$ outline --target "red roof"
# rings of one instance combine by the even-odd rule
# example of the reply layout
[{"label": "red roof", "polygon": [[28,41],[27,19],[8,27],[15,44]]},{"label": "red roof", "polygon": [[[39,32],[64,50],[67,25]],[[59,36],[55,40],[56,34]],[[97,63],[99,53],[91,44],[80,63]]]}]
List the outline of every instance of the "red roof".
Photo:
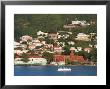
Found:
[{"label": "red roof", "polygon": [[70,57],[71,61],[76,60],[80,61],[78,62],[84,61],[84,60],[83,56],[81,56],[71,55]]},{"label": "red roof", "polygon": [[55,55],[55,61],[59,62],[60,61],[64,61],[65,57],[64,55]]},{"label": "red roof", "polygon": [[19,55],[15,56],[15,58],[21,58],[21,56],[17,56]]},{"label": "red roof", "polygon": [[[78,60],[80,62],[84,61],[84,57],[83,56],[71,55],[69,56],[70,58],[71,61],[76,60]],[[68,56],[68,55],[55,55],[55,60],[56,62],[63,61],[64,61],[66,56]]]},{"label": "red roof", "polygon": [[[43,58],[40,56],[28,56],[28,58]],[[15,58],[23,58],[20,56],[15,56]]]}]

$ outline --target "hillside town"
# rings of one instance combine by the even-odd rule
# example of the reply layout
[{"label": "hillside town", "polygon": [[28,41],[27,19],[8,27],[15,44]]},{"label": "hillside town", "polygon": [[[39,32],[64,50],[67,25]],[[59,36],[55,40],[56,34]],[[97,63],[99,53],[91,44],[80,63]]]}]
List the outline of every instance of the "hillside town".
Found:
[{"label": "hillside town", "polygon": [[35,38],[27,34],[20,37],[19,40],[15,40],[14,43],[14,64],[17,65],[57,65],[55,66],[60,65],[96,65],[97,63],[97,34],[95,33],[91,33],[87,34],[83,32],[80,33],[80,32],[75,36],[74,37],[74,32],[71,30],[76,30],[80,28],[85,28],[93,25],[96,24],[95,22],[91,21],[91,23],[88,23],[88,22],[84,20],[80,21],[81,20],[74,20],[76,21],[71,21],[71,24],[67,24],[63,25],[63,28],[68,30],[60,31],[60,30],[53,32],[55,31],[44,31],[38,30],[40,31],[34,32],[36,33],[36,37]]}]

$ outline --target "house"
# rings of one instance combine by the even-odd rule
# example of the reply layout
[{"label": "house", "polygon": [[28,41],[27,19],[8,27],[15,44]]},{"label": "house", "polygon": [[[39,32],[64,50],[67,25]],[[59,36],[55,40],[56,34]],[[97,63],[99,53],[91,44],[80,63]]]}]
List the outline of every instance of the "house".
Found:
[{"label": "house", "polygon": [[93,47],[93,45],[91,44],[89,44],[89,47]]},{"label": "house", "polygon": [[55,62],[65,61],[65,55],[54,55],[54,58]]},{"label": "house", "polygon": [[14,62],[16,64],[33,64],[46,65],[47,64],[47,60],[46,59],[39,56],[30,56],[32,55],[28,56],[29,61],[28,62],[24,62],[20,60],[24,58],[19,57],[21,56],[16,56]]},{"label": "house", "polygon": [[24,41],[32,40],[32,37],[27,35],[25,35],[21,37],[21,40]]},{"label": "house", "polygon": [[26,53],[30,50],[22,50],[23,53]]},{"label": "house", "polygon": [[26,49],[28,46],[25,44],[21,44],[22,49]]},{"label": "house", "polygon": [[62,47],[54,47],[54,52],[57,53],[61,53],[62,51]]},{"label": "house", "polygon": [[58,38],[58,33],[56,32],[49,32],[48,35],[49,38],[55,40]]},{"label": "house", "polygon": [[58,63],[56,62],[51,62],[50,65],[58,65]]},{"label": "house", "polygon": [[87,53],[91,53],[89,52],[93,49],[89,48],[84,48],[84,52],[85,50]]},{"label": "house", "polygon": [[37,35],[43,35],[45,33],[41,31],[39,31],[38,30]]},{"label": "house", "polygon": [[70,45],[74,45],[76,43],[72,41],[69,41],[68,44]]},{"label": "house", "polygon": [[79,51],[82,51],[82,47],[77,47],[78,52]]},{"label": "house", "polygon": [[74,22],[73,20],[71,24],[64,25],[63,27],[65,28],[69,28],[70,29],[79,27],[84,26],[86,26],[91,25],[84,20],[83,21],[75,20]]},{"label": "house", "polygon": [[21,44],[19,42],[15,42],[14,40],[14,48],[21,47]]},{"label": "house", "polygon": [[62,27],[71,29],[73,28],[76,28],[76,26],[72,24],[67,24],[69,25],[65,25]]},{"label": "house", "polygon": [[72,32],[67,32],[68,34],[72,34]]},{"label": "house", "polygon": [[83,56],[75,55],[74,56],[74,51],[75,49],[74,48],[70,48],[71,53],[70,54],[70,60],[72,61],[77,60],[79,62],[83,62],[84,60]]},{"label": "house", "polygon": [[94,45],[95,48],[97,48],[97,45]]},{"label": "house", "polygon": [[61,61],[65,62],[66,59],[70,59],[68,60],[73,61],[84,62],[85,61],[83,56],[75,55],[74,56],[74,52],[75,48],[73,47],[71,47],[70,50],[71,51],[70,55],[62,55],[58,54],[54,56],[54,61],[57,62],[61,62]]},{"label": "house", "polygon": [[45,65],[47,64],[47,60],[46,59],[39,56],[30,56],[28,57],[29,61],[28,63],[32,64],[36,64]]},{"label": "house", "polygon": [[66,34],[64,35],[63,36],[64,40],[65,39],[69,37],[69,36],[70,35]]},{"label": "house", "polygon": [[90,41],[89,36],[89,35],[83,33],[79,33],[79,35],[78,33],[75,39],[76,40],[89,41]]},{"label": "house", "polygon": [[84,26],[91,25],[84,20],[80,21],[78,20],[76,20],[71,22],[73,23],[71,24],[76,25]]},{"label": "house", "polygon": [[17,49],[19,50],[14,50],[14,53],[18,54],[16,55],[21,55],[23,52],[24,51]]},{"label": "house", "polygon": [[32,50],[36,48],[36,45],[34,44],[32,44],[27,47],[31,50]]},{"label": "house", "polygon": [[37,39],[35,39],[31,41],[34,43],[39,42],[41,42]]},{"label": "house", "polygon": [[42,46],[44,42],[45,41],[40,42],[40,41],[36,39],[37,40],[33,40],[32,43],[33,45],[38,46]]},{"label": "house", "polygon": [[38,37],[39,35],[43,35],[47,36],[49,34],[41,31],[38,31],[37,33]]},{"label": "house", "polygon": [[46,41],[44,41],[40,42],[44,45],[46,44]]},{"label": "house", "polygon": [[62,37],[61,35],[58,35],[58,39]]},{"label": "house", "polygon": [[89,23],[92,25],[96,25],[97,22],[93,20]]},{"label": "house", "polygon": [[65,65],[65,62],[64,61],[60,61],[59,63],[58,61],[58,65]]}]

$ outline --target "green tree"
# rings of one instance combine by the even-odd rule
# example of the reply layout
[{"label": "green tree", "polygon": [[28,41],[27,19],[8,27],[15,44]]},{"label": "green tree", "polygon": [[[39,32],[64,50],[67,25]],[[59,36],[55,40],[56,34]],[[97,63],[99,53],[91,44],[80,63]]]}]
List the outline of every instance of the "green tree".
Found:
[{"label": "green tree", "polygon": [[68,57],[67,59],[66,57],[65,61],[66,65],[72,64],[71,63],[71,62]]},{"label": "green tree", "polygon": [[23,53],[21,57],[22,57],[21,61],[26,62],[28,62],[29,61],[28,56],[28,54],[24,53]]},{"label": "green tree", "polygon": [[21,61],[26,62],[30,61],[29,60],[28,58],[22,58]]},{"label": "green tree", "polygon": [[91,58],[90,60],[94,62],[97,62],[97,49],[95,48],[94,47],[90,53],[91,55],[90,59]]},{"label": "green tree", "polygon": [[69,55],[70,53],[70,47],[68,46],[66,46],[62,49],[65,51],[61,54]]},{"label": "green tree", "polygon": [[50,64],[50,61],[51,63],[54,59],[54,57],[53,53],[45,52],[44,52],[42,56],[43,57],[47,59],[47,63]]}]

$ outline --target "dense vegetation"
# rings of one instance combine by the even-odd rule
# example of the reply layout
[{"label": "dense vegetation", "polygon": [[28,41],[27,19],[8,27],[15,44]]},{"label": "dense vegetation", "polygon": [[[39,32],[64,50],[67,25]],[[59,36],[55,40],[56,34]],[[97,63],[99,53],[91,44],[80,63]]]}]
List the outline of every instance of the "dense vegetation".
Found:
[{"label": "dense vegetation", "polygon": [[[71,21],[76,20],[77,17],[77,20],[86,20],[88,22],[92,21],[96,21],[97,19],[97,15],[93,14],[15,14],[14,19],[14,28],[15,32],[13,33],[15,33],[14,37],[16,41],[17,40],[23,35],[29,35],[33,37],[37,37],[36,33],[40,30],[41,31],[48,32],[53,31],[51,32],[56,31],[63,31],[61,30],[65,31],[64,30],[68,31],[68,30],[63,28],[63,25],[71,23]],[[78,28],[78,30],[76,29],[77,30],[72,30],[74,33],[74,37],[77,33],[82,32],[86,33],[95,32],[96,34],[96,26],[88,26],[90,27],[82,28]]]}]

